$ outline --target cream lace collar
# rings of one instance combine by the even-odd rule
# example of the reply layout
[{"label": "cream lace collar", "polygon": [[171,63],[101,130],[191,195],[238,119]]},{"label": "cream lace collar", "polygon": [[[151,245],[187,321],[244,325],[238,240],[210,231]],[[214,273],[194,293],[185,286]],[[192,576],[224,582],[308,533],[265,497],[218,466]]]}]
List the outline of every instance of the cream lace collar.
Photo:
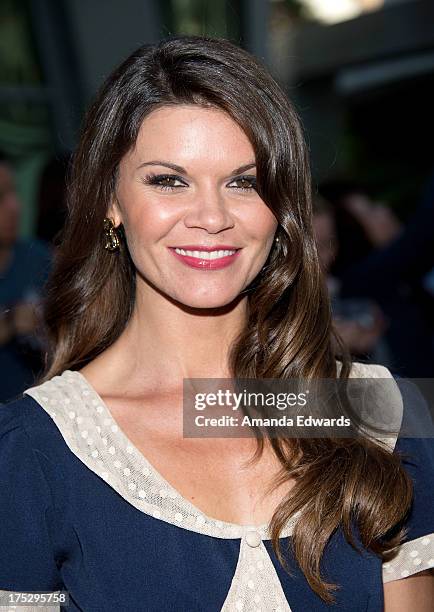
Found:
[{"label": "cream lace collar", "polygon": [[[77,371],[66,370],[62,374],[24,392],[39,403],[54,421],[71,451],[90,469],[99,476],[127,501],[139,510],[153,517],[195,532],[219,538],[241,538],[249,531],[254,531],[263,539],[270,539],[267,524],[259,526],[230,523],[207,516],[185,498],[163,478],[118,426],[105,403],[82,374]],[[351,377],[392,378],[391,372],[382,366],[374,365],[354,364]],[[288,537],[291,533],[300,513],[296,513],[281,532],[281,537]],[[397,419],[402,419],[402,403],[394,401],[397,406]],[[393,451],[396,440],[384,440]],[[397,387],[397,395],[394,400],[402,398]]]}]

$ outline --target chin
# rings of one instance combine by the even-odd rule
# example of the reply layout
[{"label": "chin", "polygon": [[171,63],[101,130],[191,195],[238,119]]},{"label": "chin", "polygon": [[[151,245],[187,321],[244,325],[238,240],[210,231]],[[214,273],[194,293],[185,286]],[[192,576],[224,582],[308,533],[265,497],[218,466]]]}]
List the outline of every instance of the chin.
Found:
[{"label": "chin", "polygon": [[176,298],[179,303],[189,308],[200,309],[211,309],[222,308],[238,302],[239,300],[239,294],[229,294],[225,292],[225,296],[216,291],[215,293],[208,295],[199,295],[179,296]]}]

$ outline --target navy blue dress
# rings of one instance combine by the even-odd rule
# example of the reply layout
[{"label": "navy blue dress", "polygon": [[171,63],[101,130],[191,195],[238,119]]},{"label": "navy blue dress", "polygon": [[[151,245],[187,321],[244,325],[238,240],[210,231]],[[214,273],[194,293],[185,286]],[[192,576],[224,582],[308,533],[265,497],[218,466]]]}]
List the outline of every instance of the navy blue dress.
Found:
[{"label": "navy blue dress", "polygon": [[[38,591],[66,591],[70,598],[67,610],[93,612],[145,611],[208,612],[228,611],[321,612],[327,610],[375,612],[383,610],[383,582],[399,579],[434,566],[434,438],[398,438],[392,452],[410,453],[403,461],[414,482],[414,503],[407,522],[408,534],[393,560],[386,563],[369,551],[356,552],[346,541],[341,530],[337,531],[326,546],[322,565],[324,578],[339,585],[335,606],[328,605],[312,591],[290,552],[285,552],[292,574],[284,571],[275,555],[265,526],[244,526],[217,520],[207,516],[178,493],[153,467],[124,434],[97,393],[79,372],[66,370],[63,374],[30,389],[19,399],[0,406],[0,590],[17,592]],[[290,539],[295,517],[283,531],[281,542],[283,551]],[[403,420],[410,419],[404,398]]]}]

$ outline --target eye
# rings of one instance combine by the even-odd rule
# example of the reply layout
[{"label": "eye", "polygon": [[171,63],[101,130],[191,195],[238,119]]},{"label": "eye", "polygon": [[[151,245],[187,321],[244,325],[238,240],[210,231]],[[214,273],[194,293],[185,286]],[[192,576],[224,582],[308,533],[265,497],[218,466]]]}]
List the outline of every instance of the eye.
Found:
[{"label": "eye", "polygon": [[233,180],[232,183],[241,183],[234,188],[243,191],[251,191],[256,190],[257,185],[256,178],[255,176],[240,176]]},{"label": "eye", "polygon": [[[162,190],[167,190],[172,191],[179,188],[186,187],[186,184],[179,176],[166,174],[156,175],[151,174],[144,177],[142,180],[145,184],[150,185],[155,185]],[[177,182],[179,184],[173,184]]]}]

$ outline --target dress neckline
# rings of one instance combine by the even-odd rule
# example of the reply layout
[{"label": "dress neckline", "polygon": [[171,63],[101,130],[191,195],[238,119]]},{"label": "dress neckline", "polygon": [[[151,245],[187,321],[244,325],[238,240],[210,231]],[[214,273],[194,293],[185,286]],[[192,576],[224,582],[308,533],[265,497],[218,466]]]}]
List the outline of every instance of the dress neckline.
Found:
[{"label": "dress neckline", "polygon": [[[52,418],[70,450],[90,469],[99,476],[127,501],[145,514],[188,530],[217,538],[240,539],[249,531],[256,531],[263,540],[271,540],[268,522],[260,525],[234,523],[214,518],[206,514],[188,500],[162,476],[119,426],[106,404],[84,375],[77,370],[66,370],[43,383],[27,389],[24,393],[34,398]],[[290,536],[301,513],[300,509],[287,522],[280,534],[280,539]]]},{"label": "dress neckline", "polygon": [[[269,524],[255,525],[244,525],[223,521],[207,515],[184,497],[169,483],[138,449],[119,426],[105,403],[84,375],[77,370],[66,370],[46,381],[23,392],[32,397],[50,415],[67,445],[80,461],[101,478],[129,503],[145,514],[184,529],[217,538],[234,539],[243,538],[248,531],[255,531],[264,540],[270,540]],[[349,377],[394,378],[389,370],[383,366],[371,364],[367,365],[355,362]],[[402,396],[394,380],[395,391],[380,399],[394,408],[394,416],[400,421],[402,417]],[[285,523],[279,538],[290,537],[302,511],[302,507]],[[383,440],[392,453],[397,438],[390,440]]]},{"label": "dress neckline", "polygon": [[175,486],[171,485],[130,439],[115,419],[106,403],[86,377],[80,371],[66,370],[66,372],[78,376],[81,381],[86,387],[91,395],[103,409],[103,417],[110,420],[109,425],[126,448],[132,448],[139,463],[152,473],[156,481],[168,491],[168,495],[177,498],[194,513],[203,516],[206,521],[218,523],[232,530],[241,530],[250,529],[262,532],[266,532],[268,528],[268,523],[264,523],[260,525],[235,523],[215,518],[208,515],[183,496]]}]

